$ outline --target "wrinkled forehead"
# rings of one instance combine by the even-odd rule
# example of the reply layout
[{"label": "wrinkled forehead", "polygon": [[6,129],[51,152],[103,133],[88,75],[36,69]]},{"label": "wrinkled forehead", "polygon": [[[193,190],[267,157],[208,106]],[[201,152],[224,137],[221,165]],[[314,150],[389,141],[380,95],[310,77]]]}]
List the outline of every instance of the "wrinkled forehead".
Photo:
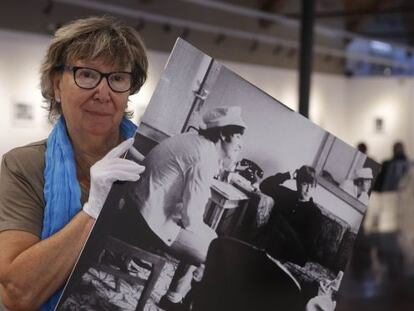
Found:
[{"label": "wrinkled forehead", "polygon": [[130,71],[131,69],[131,64],[127,61],[123,59],[117,58],[112,57],[108,55],[103,55],[92,57],[94,56],[87,56],[71,55],[66,58],[66,63],[69,64],[75,64],[80,61],[80,62],[88,64],[89,63],[97,63],[112,67],[120,71]]},{"label": "wrinkled forehead", "polygon": [[113,42],[100,42],[99,39],[91,42],[79,41],[75,41],[68,45],[64,54],[64,60],[67,64],[68,62],[73,63],[77,61],[82,61],[86,62],[91,61],[98,61],[104,64],[119,68],[121,70],[130,69],[131,65],[130,57],[128,57],[129,53],[126,48],[117,44]]}]

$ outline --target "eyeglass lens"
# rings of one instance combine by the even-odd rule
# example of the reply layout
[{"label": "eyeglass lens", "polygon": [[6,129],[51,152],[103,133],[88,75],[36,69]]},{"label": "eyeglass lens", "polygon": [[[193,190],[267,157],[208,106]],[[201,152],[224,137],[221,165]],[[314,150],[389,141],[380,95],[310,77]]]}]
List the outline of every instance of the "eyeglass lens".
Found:
[{"label": "eyeglass lens", "polygon": [[96,87],[100,82],[103,76],[105,76],[111,89],[116,92],[123,92],[128,91],[131,87],[131,74],[126,72],[115,72],[111,73],[107,76],[93,69],[87,68],[77,68],[74,75],[76,84],[82,88],[91,89]]}]

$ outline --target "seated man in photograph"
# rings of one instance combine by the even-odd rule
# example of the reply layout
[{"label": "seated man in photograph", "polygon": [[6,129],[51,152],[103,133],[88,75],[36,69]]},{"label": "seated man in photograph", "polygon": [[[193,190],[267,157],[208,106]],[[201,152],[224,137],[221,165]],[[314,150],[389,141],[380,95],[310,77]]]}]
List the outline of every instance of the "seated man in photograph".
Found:
[{"label": "seated man in photograph", "polygon": [[[264,248],[274,257],[278,259],[290,261],[302,266],[312,257],[312,251],[315,245],[316,235],[319,230],[319,226],[322,217],[321,212],[317,206],[313,201],[312,194],[317,185],[317,181],[314,168],[304,165],[293,173],[288,172],[284,173],[278,173],[263,180],[260,185],[261,192],[273,198],[275,204],[268,222],[259,232],[255,240],[256,245]],[[296,191],[281,185],[286,181],[291,179],[296,179]]]},{"label": "seated man in photograph", "polygon": [[203,265],[206,259],[207,251],[211,241],[217,237],[216,232],[204,223],[203,217],[206,205],[211,195],[210,188],[214,177],[222,168],[222,164],[230,160],[237,159],[242,147],[242,136],[246,127],[241,117],[241,110],[238,106],[216,108],[206,112],[203,116],[204,126],[200,128],[199,133],[191,133],[179,134],[163,141],[151,150],[144,160],[145,170],[141,176],[140,181],[132,186],[127,203],[128,206],[138,207],[141,236],[144,243],[157,244],[149,241],[158,241],[158,245],[181,261],[176,271],[167,293],[160,301],[160,307],[165,310],[185,310],[183,299],[191,288],[194,273],[197,274],[197,268]]}]

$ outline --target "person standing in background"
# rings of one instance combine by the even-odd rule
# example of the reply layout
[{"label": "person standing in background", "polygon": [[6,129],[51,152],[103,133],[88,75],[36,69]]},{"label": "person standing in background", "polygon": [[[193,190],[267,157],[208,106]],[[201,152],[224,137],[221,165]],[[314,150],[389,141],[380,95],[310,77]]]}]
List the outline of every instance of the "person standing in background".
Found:
[{"label": "person standing in background", "polygon": [[385,160],[382,164],[381,170],[377,178],[373,188],[378,197],[376,209],[376,217],[373,221],[377,231],[378,254],[380,262],[385,265],[388,275],[392,278],[399,276],[403,268],[403,259],[400,245],[399,244],[399,234],[398,215],[400,207],[399,190],[400,183],[409,170],[410,164],[405,152],[404,142],[398,141],[393,144],[393,154],[392,158]]}]

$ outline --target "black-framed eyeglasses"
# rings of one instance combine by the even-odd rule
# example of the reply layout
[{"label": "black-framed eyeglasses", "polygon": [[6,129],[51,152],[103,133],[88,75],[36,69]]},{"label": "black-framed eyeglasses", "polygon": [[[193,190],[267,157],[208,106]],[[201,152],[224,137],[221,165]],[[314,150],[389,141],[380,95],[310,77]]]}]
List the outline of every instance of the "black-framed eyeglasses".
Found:
[{"label": "black-framed eyeglasses", "polygon": [[104,73],[92,68],[75,66],[67,65],[62,65],[61,69],[73,72],[73,77],[75,82],[77,86],[83,89],[93,89],[98,86],[102,79],[106,78],[108,84],[112,91],[119,93],[127,92],[132,88],[133,82],[132,73],[130,72],[123,71]]}]

